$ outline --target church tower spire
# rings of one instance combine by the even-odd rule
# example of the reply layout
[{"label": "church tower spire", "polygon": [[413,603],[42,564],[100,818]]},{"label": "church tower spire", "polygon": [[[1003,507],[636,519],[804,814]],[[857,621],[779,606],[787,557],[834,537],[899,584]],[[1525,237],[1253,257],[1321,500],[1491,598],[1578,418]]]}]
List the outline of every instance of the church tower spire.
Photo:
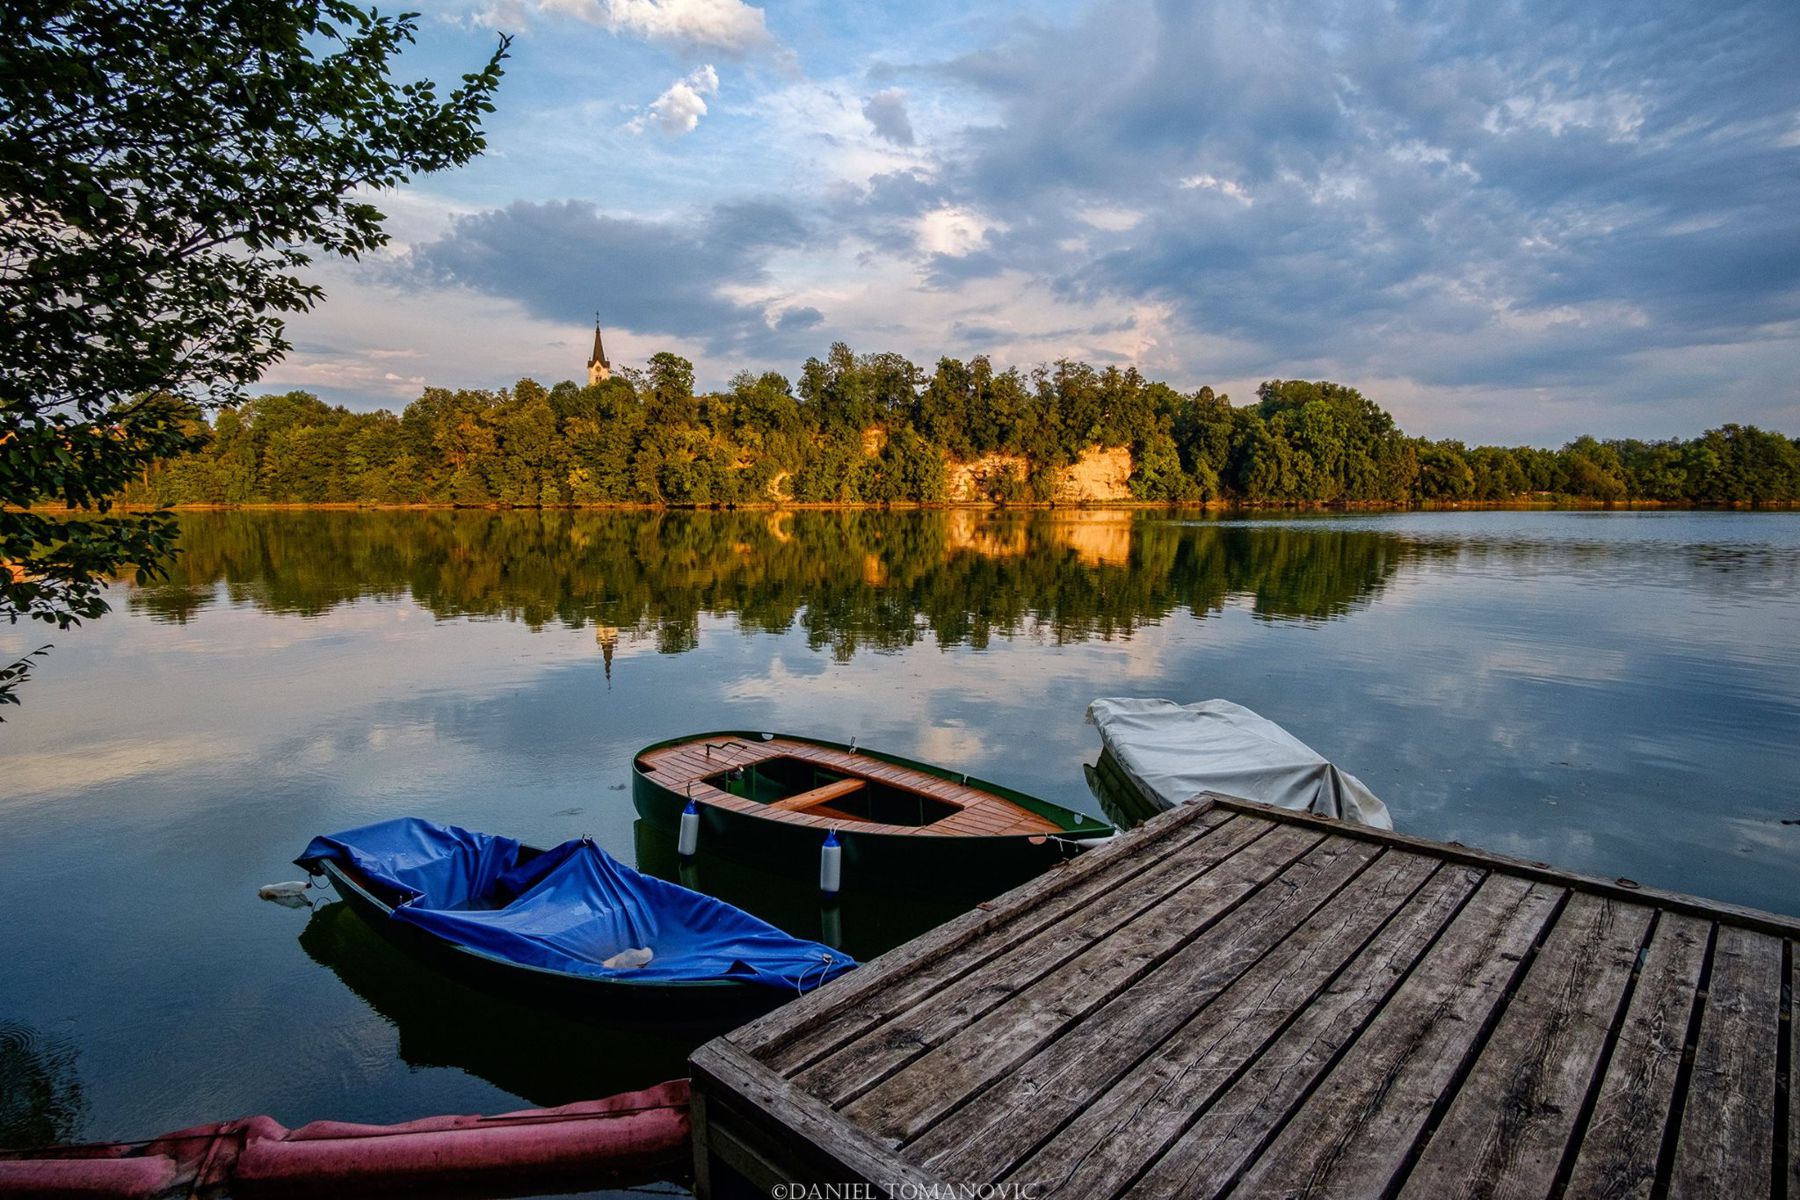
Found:
[{"label": "church tower spire", "polygon": [[598,312],[596,312],[593,352],[587,363],[589,387],[611,378],[611,364],[606,357],[603,345]]}]

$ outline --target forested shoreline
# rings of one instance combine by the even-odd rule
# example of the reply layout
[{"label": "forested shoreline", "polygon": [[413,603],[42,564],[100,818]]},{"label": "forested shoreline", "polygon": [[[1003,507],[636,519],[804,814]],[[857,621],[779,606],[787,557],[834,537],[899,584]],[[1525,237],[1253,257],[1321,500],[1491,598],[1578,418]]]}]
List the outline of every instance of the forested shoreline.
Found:
[{"label": "forested shoreline", "polygon": [[928,374],[898,354],[857,355],[841,344],[805,364],[796,383],[777,373],[740,373],[723,392],[695,394],[692,364],[668,352],[596,385],[519,383],[501,391],[428,388],[402,411],[353,412],[300,392],[263,396],[213,414],[173,413],[190,434],[190,452],[156,462],[117,497],[128,505],[310,504],[567,506],[594,505],[730,506],[760,504],[1051,503],[1063,500],[1067,471],[1095,449],[1128,448],[1131,462],[1120,501],[1262,505],[1394,505],[1520,502],[1529,498],[1687,505],[1784,504],[1800,501],[1800,443],[1781,434],[1729,423],[1686,440],[1577,439],[1559,448],[1479,446],[1407,436],[1383,409],[1351,387],[1329,382],[1271,380],[1244,406],[1206,386],[1187,394],[1126,369],[1066,361],[1027,371],[945,358]]}]

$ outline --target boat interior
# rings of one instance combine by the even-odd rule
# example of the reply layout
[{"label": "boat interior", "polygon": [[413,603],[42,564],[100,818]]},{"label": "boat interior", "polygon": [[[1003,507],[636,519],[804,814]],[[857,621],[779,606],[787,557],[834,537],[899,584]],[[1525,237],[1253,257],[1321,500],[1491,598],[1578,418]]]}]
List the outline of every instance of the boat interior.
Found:
[{"label": "boat interior", "polygon": [[762,740],[701,739],[653,749],[640,756],[637,764],[650,780],[673,792],[741,812],[801,825],[844,826],[870,832],[971,836],[1049,835],[1063,832],[1057,823],[991,792],[925,772],[845,750],[773,736]]}]

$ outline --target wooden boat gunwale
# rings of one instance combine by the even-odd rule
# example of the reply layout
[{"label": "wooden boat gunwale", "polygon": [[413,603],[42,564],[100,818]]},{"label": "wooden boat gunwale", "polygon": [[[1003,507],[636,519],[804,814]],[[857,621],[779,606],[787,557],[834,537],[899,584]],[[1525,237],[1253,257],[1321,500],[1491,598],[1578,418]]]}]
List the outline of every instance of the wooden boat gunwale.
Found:
[{"label": "wooden boat gunwale", "polygon": [[[901,756],[810,736],[742,730],[717,730],[674,737],[644,747],[632,757],[636,784],[651,787],[682,801],[689,799],[715,809],[799,830],[835,828],[840,834],[864,838],[926,838],[932,841],[1000,842],[1109,836],[1115,829],[1094,817],[993,782]],[[918,825],[892,824],[832,813],[790,812],[768,802],[749,800],[718,789],[698,776],[681,779],[659,778],[653,761],[647,768],[645,760],[660,752],[686,747],[698,748],[736,740],[748,748],[767,746],[777,751],[750,760],[720,758],[718,771],[784,757],[796,757],[835,773],[921,794],[926,799],[968,812],[975,806],[924,788],[909,787],[905,781],[857,768],[865,760],[915,774],[1017,810],[1048,827],[984,832],[937,828],[961,813]],[[817,748],[837,756],[819,759],[792,753],[793,748]]]}]

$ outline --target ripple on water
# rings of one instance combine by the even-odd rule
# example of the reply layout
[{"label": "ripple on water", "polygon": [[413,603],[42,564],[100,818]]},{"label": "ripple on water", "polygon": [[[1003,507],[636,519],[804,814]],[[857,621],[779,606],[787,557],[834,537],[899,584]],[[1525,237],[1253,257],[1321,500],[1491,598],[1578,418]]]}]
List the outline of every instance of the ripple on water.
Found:
[{"label": "ripple on water", "polygon": [[79,1136],[87,1106],[76,1070],[77,1053],[72,1045],[60,1038],[45,1035],[29,1024],[0,1019],[0,1148],[26,1148],[73,1140]]}]

